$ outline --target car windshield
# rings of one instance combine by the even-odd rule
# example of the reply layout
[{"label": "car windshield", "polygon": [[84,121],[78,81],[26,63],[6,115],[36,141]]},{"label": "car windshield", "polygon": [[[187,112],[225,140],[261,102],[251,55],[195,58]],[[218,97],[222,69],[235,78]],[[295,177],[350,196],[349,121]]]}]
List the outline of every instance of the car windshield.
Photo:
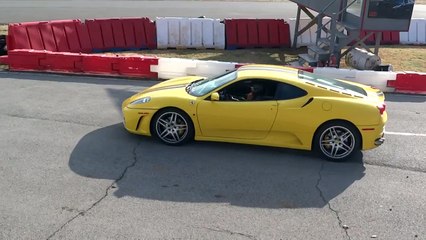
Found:
[{"label": "car windshield", "polygon": [[366,92],[363,88],[334,79],[316,75],[305,71],[300,70],[298,74],[299,79],[301,79],[309,81],[315,83],[315,84],[324,86],[330,88],[338,89],[342,91],[350,92],[367,96]]},{"label": "car windshield", "polygon": [[202,96],[236,79],[237,78],[237,74],[236,70],[233,70],[233,71],[222,74],[222,75],[193,82],[189,85],[188,85],[187,89],[188,93],[192,95],[197,97]]}]

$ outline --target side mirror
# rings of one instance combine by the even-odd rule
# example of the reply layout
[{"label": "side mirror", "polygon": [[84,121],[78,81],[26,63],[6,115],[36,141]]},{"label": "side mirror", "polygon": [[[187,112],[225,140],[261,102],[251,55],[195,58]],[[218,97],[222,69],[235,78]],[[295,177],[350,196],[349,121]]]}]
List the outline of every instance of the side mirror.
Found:
[{"label": "side mirror", "polygon": [[218,92],[213,92],[211,95],[210,99],[212,100],[210,101],[219,101],[220,100],[220,96]]}]

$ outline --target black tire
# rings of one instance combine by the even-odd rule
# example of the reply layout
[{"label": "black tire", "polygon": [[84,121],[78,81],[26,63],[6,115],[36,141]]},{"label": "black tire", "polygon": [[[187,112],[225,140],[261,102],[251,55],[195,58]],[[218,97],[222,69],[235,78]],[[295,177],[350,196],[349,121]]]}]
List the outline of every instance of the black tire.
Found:
[{"label": "black tire", "polygon": [[356,153],[361,150],[361,136],[358,130],[351,124],[346,122],[340,121],[332,121],[334,122],[329,122],[321,126],[316,132],[314,137],[313,146],[314,151],[318,153],[321,157],[329,161],[337,162],[341,162],[345,161],[349,159]]},{"label": "black tire", "polygon": [[172,145],[176,146],[184,144],[194,139],[194,127],[192,121],[186,113],[178,109],[172,108],[166,108],[168,109],[163,109],[156,113],[151,122],[151,134],[165,144]]}]

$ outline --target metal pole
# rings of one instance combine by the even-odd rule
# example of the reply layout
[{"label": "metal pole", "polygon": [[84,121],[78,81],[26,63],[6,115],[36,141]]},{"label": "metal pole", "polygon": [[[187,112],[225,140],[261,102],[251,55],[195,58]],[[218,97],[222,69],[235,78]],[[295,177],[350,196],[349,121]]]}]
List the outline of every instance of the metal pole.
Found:
[{"label": "metal pole", "polygon": [[382,32],[376,32],[375,44],[375,48],[374,53],[376,55],[378,55],[379,51],[379,49],[382,37]]},{"label": "metal pole", "polygon": [[299,27],[300,22],[301,10],[299,3],[298,6],[296,19],[294,35],[293,44],[293,48],[296,49],[297,49],[297,43]]}]

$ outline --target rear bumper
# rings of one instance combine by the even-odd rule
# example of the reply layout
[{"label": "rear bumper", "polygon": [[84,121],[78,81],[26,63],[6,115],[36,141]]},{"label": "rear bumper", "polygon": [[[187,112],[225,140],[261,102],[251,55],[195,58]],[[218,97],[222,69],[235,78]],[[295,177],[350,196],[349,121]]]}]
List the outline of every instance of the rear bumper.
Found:
[{"label": "rear bumper", "polygon": [[384,135],[381,137],[376,139],[374,143],[377,147],[383,144],[385,140]]},{"label": "rear bumper", "polygon": [[360,129],[360,130],[362,137],[362,150],[366,150],[375,148],[383,144],[385,140],[384,136],[384,132],[385,130],[384,126],[377,126],[371,127],[364,127]]}]

